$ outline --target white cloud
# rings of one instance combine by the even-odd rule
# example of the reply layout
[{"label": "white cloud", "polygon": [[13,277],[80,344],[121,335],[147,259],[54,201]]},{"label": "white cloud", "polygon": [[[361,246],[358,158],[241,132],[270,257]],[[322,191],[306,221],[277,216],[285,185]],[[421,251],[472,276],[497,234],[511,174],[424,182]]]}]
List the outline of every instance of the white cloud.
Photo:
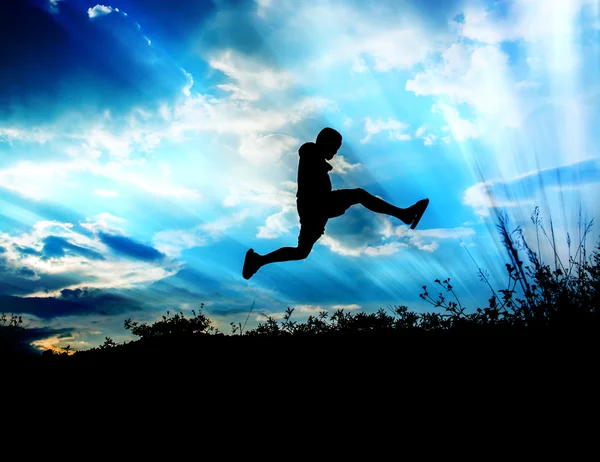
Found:
[{"label": "white cloud", "polygon": [[204,246],[222,237],[226,232],[238,226],[245,221],[249,214],[249,210],[243,210],[230,215],[222,217],[214,221],[205,223],[188,229],[174,229],[157,232],[153,239],[153,244],[157,250],[173,258],[180,256],[181,252],[184,250],[196,247]]},{"label": "white cloud", "polygon": [[297,312],[312,315],[317,315],[321,312],[331,310],[329,311],[346,310],[357,310],[361,308],[361,306],[357,304],[348,304],[344,305],[340,304],[336,305],[333,305],[328,308],[324,308],[323,306],[319,305],[304,304],[302,305],[295,305],[291,307],[294,308],[294,312]]},{"label": "white cloud", "polygon": [[53,139],[55,135],[49,131],[45,129],[34,127],[23,129],[15,127],[0,127],[0,142],[5,141],[12,143],[12,141],[36,142],[40,144],[44,144]]},{"label": "white cloud", "polygon": [[490,12],[483,9],[470,7],[465,9],[464,13],[464,21],[459,27],[461,34],[468,38],[490,44],[497,44],[503,41],[510,41],[522,37],[520,25],[507,19],[491,18]]},{"label": "white cloud", "polygon": [[233,99],[253,101],[259,100],[265,93],[269,94],[274,91],[279,90],[284,90],[290,87],[294,82],[293,76],[289,72],[274,69],[266,66],[258,61],[247,58],[232,50],[228,50],[217,56],[209,59],[209,66],[222,72],[236,83],[218,85],[219,88],[230,93]]},{"label": "white cloud", "polygon": [[230,188],[229,193],[222,202],[225,207],[232,207],[240,205],[256,204],[272,206],[295,206],[296,202],[296,186],[286,185],[286,190],[283,190],[267,182],[262,181],[258,178],[253,181],[238,182]]},{"label": "white cloud", "polygon": [[[416,130],[414,136],[423,140],[425,146],[431,146],[435,144],[438,138],[439,137],[432,133],[426,133],[427,128],[424,124]],[[434,107],[434,113],[435,111],[435,105]]]},{"label": "white cloud", "polygon": [[19,161],[14,165],[4,169],[0,169],[0,186],[18,193],[23,196],[39,200],[48,196],[48,192],[63,183],[69,174],[85,171],[89,168],[89,161],[86,159],[78,159],[68,162],[43,162]]},{"label": "white cloud", "polygon": [[197,227],[190,230],[168,230],[162,231],[156,234],[153,240],[155,248],[161,252],[174,258],[179,256],[182,250],[207,245],[209,241],[209,239],[201,227]]},{"label": "white cloud", "polygon": [[360,163],[352,164],[345,160],[344,156],[338,154],[329,162],[333,168],[332,173],[336,173],[342,175],[354,170],[360,169],[364,166]]},{"label": "white cloud", "polygon": [[363,249],[364,254],[370,256],[385,256],[392,255],[398,252],[402,248],[408,247],[405,243],[397,242],[393,242],[380,245],[374,246],[369,245]]},{"label": "white cloud", "polygon": [[270,164],[278,162],[284,154],[296,149],[299,145],[299,140],[290,136],[273,134],[261,135],[249,134],[241,138],[241,142],[238,151],[242,156],[255,164]]},{"label": "white cloud", "polygon": [[475,230],[472,228],[464,226],[453,228],[442,228],[419,230],[412,230],[420,237],[425,237],[441,239],[452,239],[460,237],[466,237],[475,235]]},{"label": "white cloud", "polygon": [[304,313],[309,314],[317,314],[322,311],[326,311],[319,305],[311,305],[305,304],[303,305],[294,305],[293,307],[296,312]]},{"label": "white cloud", "polygon": [[362,58],[357,57],[354,61],[352,68],[354,72],[360,73],[364,72],[368,70],[368,68],[365,62]]},{"label": "white cloud", "polygon": [[530,80],[523,80],[516,83],[515,86],[520,89],[533,89],[541,87],[541,83],[536,81]]},{"label": "white cloud", "polygon": [[297,183],[293,181],[288,181],[290,180],[282,182],[282,186],[286,189],[295,193],[297,189]]},{"label": "white cloud", "polygon": [[381,119],[372,119],[368,117],[363,119],[365,124],[364,129],[366,133],[365,137],[361,141],[362,144],[369,142],[372,137],[383,131],[388,131],[390,138],[403,139],[404,132],[402,133],[409,125],[390,118],[386,121]]},{"label": "white cloud", "polygon": [[49,8],[49,12],[54,14],[59,12],[59,8],[58,3],[64,0],[49,0],[48,4]]},{"label": "white cloud", "polygon": [[395,242],[378,245],[365,244],[358,246],[351,246],[347,245],[340,240],[333,237],[325,233],[320,239],[318,243],[327,247],[333,252],[344,256],[355,257],[359,257],[364,254],[372,257],[383,256],[388,256],[397,253],[402,248],[408,247],[407,243],[399,242]]},{"label": "white cloud", "polygon": [[259,232],[255,237],[265,239],[273,239],[289,233],[291,228],[297,225],[298,221],[295,208],[284,206],[282,211],[269,216],[266,220],[265,226],[259,226]]},{"label": "white cloud", "polygon": [[435,240],[467,238],[475,236],[475,230],[469,227],[443,228],[421,229],[410,230],[408,226],[404,225],[394,226],[389,218],[384,217],[379,220],[380,226],[377,231],[381,235],[383,240],[387,240],[391,238],[397,239],[392,244],[400,243],[405,247],[412,246],[424,251],[433,252],[439,248],[439,243]]},{"label": "white cloud", "polygon": [[229,215],[225,215],[219,218],[201,225],[200,228],[207,232],[212,239],[217,239],[221,237],[228,231],[242,224],[250,215],[250,209],[244,209]]},{"label": "white cloud", "polygon": [[103,197],[115,197],[119,196],[119,192],[114,190],[99,189],[95,189],[93,194]]},{"label": "white cloud", "polygon": [[201,95],[192,95],[173,108],[171,124],[160,133],[160,137],[177,140],[186,132],[194,133],[209,132],[216,134],[232,134],[237,135],[274,133],[291,124],[296,124],[317,113],[334,107],[332,101],[319,97],[303,97],[296,100],[288,106],[279,102],[272,102],[270,107],[264,108],[240,102],[233,98],[218,99],[213,97]]},{"label": "white cloud", "polygon": [[199,200],[201,196],[200,192],[196,189],[186,187],[178,184],[167,177],[163,176],[157,176],[146,172],[137,165],[130,166],[123,164],[114,162],[110,162],[97,168],[96,173],[106,176],[114,181],[130,184],[140,189],[159,197],[167,197],[181,199]]},{"label": "white cloud", "polygon": [[129,157],[132,147],[133,141],[131,137],[117,135],[110,131],[100,127],[98,128],[93,128],[84,135],[83,136],[87,145],[91,150],[103,150],[108,152],[112,157],[124,159]]},{"label": "white cloud", "polygon": [[357,310],[361,308],[361,306],[357,304],[348,304],[344,305],[334,305],[330,308],[333,310]]},{"label": "white cloud", "polygon": [[464,23],[458,25],[462,36],[488,44],[497,44],[504,41],[524,40],[529,41],[539,41],[549,38],[556,40],[558,36],[565,37],[576,33],[572,26],[576,17],[585,4],[595,4],[595,0],[516,0],[510,5],[506,17],[501,17],[492,10],[486,10],[480,7],[467,7],[464,12]]},{"label": "white cloud", "polygon": [[[0,186],[37,200],[54,195],[53,192],[62,187],[70,175],[88,172],[98,176],[102,176],[123,184],[132,185],[140,189],[157,196],[196,200],[201,197],[199,191],[174,183],[168,177],[152,175],[144,159],[137,161],[130,161],[124,156],[116,161],[101,163],[98,157],[98,151],[85,144],[79,149],[71,148],[68,153],[72,158],[67,161],[45,162],[19,161],[14,165],[4,169],[0,169]],[[112,135],[107,135],[104,140],[119,140],[111,147],[122,146],[128,142],[120,140]],[[94,148],[99,146],[98,139],[93,136]]]},{"label": "white cloud", "polygon": [[[194,84],[193,75],[182,68],[181,69],[181,70],[185,76],[187,80],[187,81],[182,90],[182,92],[184,95],[189,97],[191,94],[191,88],[192,88]],[[164,111],[163,106],[161,106],[161,111]]]},{"label": "white cloud", "polygon": [[[442,55],[441,63],[430,66],[406,82],[406,90],[411,91],[418,95],[426,95],[438,98],[438,108],[457,106],[461,104],[469,105],[477,118],[477,125],[485,125],[492,129],[500,127],[518,127],[526,114],[525,103],[520,103],[514,90],[515,86],[508,61],[508,57],[499,47],[492,45],[481,46],[453,43]],[[465,139],[474,135],[481,128],[459,126],[455,126],[457,139]],[[444,117],[449,116],[456,121],[457,109],[453,111],[442,111]]]},{"label": "white cloud", "polygon": [[[98,221],[89,221],[80,225],[93,232],[92,236],[78,232],[73,224],[55,221],[41,221],[36,223],[30,232],[14,235],[0,232],[0,245],[6,249],[3,255],[9,268],[26,268],[38,274],[66,274],[70,276],[76,275],[81,281],[47,292],[41,289],[26,295],[43,297],[58,296],[61,289],[92,288],[130,288],[139,284],[153,282],[176,273],[180,265],[166,259],[159,262],[149,262],[124,258],[112,253],[96,234],[100,231],[113,229],[106,222],[112,220],[122,220],[107,214],[98,217]],[[100,254],[104,259],[91,259],[81,254],[67,250],[65,256],[45,258],[41,255],[22,254],[17,247],[27,247],[39,251],[43,251],[45,239],[50,236],[60,237],[72,244]]]},{"label": "white cloud", "polygon": [[328,247],[332,252],[351,257],[359,257],[363,255],[374,257],[392,255],[404,249],[412,247],[425,252],[433,252],[439,248],[439,240],[454,239],[468,239],[475,236],[474,229],[467,227],[423,229],[410,230],[408,226],[404,225],[394,226],[388,217],[379,217],[377,221],[376,231],[386,243],[377,245],[366,242],[361,245],[348,245],[344,240],[325,234],[317,243]]},{"label": "white cloud", "polygon": [[364,251],[364,247],[354,248],[350,247],[343,244],[343,243],[325,233],[317,242],[318,244],[323,245],[327,247],[333,252],[344,256],[355,257],[359,257]]},{"label": "white cloud", "polygon": [[94,219],[86,218],[86,222],[80,222],[80,226],[94,233],[102,232],[112,234],[124,235],[125,231],[124,226],[127,221],[123,218],[115,216],[107,212],[103,212],[95,216]]},{"label": "white cloud", "polygon": [[363,72],[369,68],[382,73],[398,69],[408,69],[425,59],[430,51],[436,49],[441,35],[439,31],[428,28],[417,16],[406,9],[387,9],[369,5],[360,5],[360,9],[345,2],[305,2],[296,10],[293,18],[289,18],[289,13],[281,1],[280,17],[282,18],[281,35],[290,30],[297,31],[300,37],[304,36],[307,23],[311,25],[310,35],[320,37],[318,45],[313,51],[318,58],[313,62],[311,68],[326,68],[340,64],[347,65],[355,72]]},{"label": "white cloud", "polygon": [[[448,124],[449,129],[456,141],[461,142],[468,140],[470,138],[477,138],[479,135],[479,131],[474,122],[461,118],[457,109],[444,103],[433,104],[432,112],[442,114],[446,123]],[[434,142],[436,137],[432,135],[425,139],[425,145],[432,145]]]},{"label": "white cloud", "polygon": [[439,243],[436,241],[430,242],[432,243],[425,244],[418,238],[415,237],[410,239],[411,244],[412,244],[420,250],[432,253],[433,252],[439,248]]},{"label": "white cloud", "polygon": [[90,19],[110,14],[113,10],[112,6],[108,6],[97,4],[92,8],[88,8],[87,12]]},{"label": "white cloud", "polygon": [[489,209],[504,207],[502,208],[517,207],[532,202],[523,200],[517,201],[513,201],[497,198],[492,191],[492,186],[497,183],[490,181],[486,182],[479,182],[469,188],[464,192],[462,202],[465,205],[473,207],[478,215],[485,217],[485,216],[489,216]]},{"label": "white cloud", "polygon": [[263,322],[267,321],[268,317],[272,318],[276,320],[282,319],[286,316],[286,312],[273,312],[269,313],[263,314],[256,315],[256,316],[255,320],[259,322]]},{"label": "white cloud", "polygon": [[430,146],[434,145],[437,138],[434,134],[428,134],[423,138],[424,140],[424,145],[426,146]]},{"label": "white cloud", "polygon": [[[416,74],[414,78],[407,81],[406,90],[417,94],[448,98],[448,103],[439,102],[438,107],[451,107],[450,105],[468,104],[475,112],[476,116],[481,116],[491,123],[509,127],[519,126],[523,114],[513,91],[514,85],[511,79],[511,74],[507,56],[499,47],[491,45],[479,46],[454,43],[442,55],[442,62]],[[450,113],[444,112],[444,116],[457,114],[456,110]]]},{"label": "white cloud", "polygon": [[255,0],[257,7],[257,15],[262,18],[264,19],[266,16],[268,10],[272,3],[272,0]]}]

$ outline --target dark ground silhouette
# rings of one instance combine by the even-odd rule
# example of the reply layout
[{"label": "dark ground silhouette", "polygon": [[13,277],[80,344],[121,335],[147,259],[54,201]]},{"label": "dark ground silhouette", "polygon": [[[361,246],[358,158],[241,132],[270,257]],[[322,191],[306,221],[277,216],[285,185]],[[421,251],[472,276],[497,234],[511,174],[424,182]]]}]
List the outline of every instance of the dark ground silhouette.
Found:
[{"label": "dark ground silhouette", "polygon": [[242,274],[245,279],[251,278],[261,267],[271,263],[300,260],[307,258],[318,239],[324,234],[326,225],[329,219],[341,216],[353,205],[360,204],[374,212],[388,215],[397,218],[414,229],[418,224],[429,203],[429,199],[424,199],[407,208],[399,208],[373,195],[361,188],[333,190],[329,175],[332,167],[327,161],[333,159],[342,144],[342,135],[332,128],[326,127],[318,135],[315,143],[309,142],[302,145],[299,150],[299,161],[297,183],[297,206],[301,227],[299,234],[297,247],[284,247],[263,255],[258,254],[251,247],[246,254]]},{"label": "dark ground silhouette", "polygon": [[[386,361],[404,367],[429,355],[426,351],[437,350],[436,362],[443,358],[453,362],[467,353],[462,345],[467,337],[469,345],[486,345],[484,350],[467,352],[472,356],[484,355],[491,362],[519,360],[535,361],[550,354],[563,355],[576,344],[578,356],[596,351],[589,346],[599,332],[598,308],[600,304],[600,242],[590,256],[583,250],[570,257],[566,267],[557,257],[554,267],[544,264],[523,238],[519,229],[509,233],[507,218],[501,215],[498,227],[511,262],[506,264],[509,282],[506,288],[495,291],[484,271],[480,270],[481,280],[490,286],[491,294],[486,307],[468,311],[462,304],[449,279],[434,281],[439,293],[436,299],[424,285],[420,297],[434,306],[434,311],[417,313],[404,306],[389,307],[374,313],[338,311],[332,314],[324,311],[305,320],[295,319],[293,308],[289,308],[281,322],[270,317],[253,329],[231,324],[232,334],[226,334],[213,328],[202,307],[189,318],[182,313],[168,314],[152,324],[126,320],[123,326],[139,340],[117,344],[109,338],[99,347],[67,354],[10,352],[10,339],[17,339],[21,328],[16,317],[5,318],[0,330],[0,338],[4,339],[4,357],[12,357],[22,364],[34,364],[50,368],[88,366],[169,367],[180,360],[187,364],[202,363],[202,367],[225,372],[229,367],[272,373],[283,368],[310,373],[332,361],[339,366],[364,370]],[[531,264],[524,265],[518,249],[524,249]],[[581,242],[585,241],[590,227],[586,227]],[[526,344],[527,350],[518,350]]]},{"label": "dark ground silhouette", "polygon": [[297,319],[291,306],[282,321],[269,317],[255,328],[246,329],[244,325],[231,325],[231,333],[219,332],[203,312],[203,305],[189,318],[182,313],[168,314],[150,325],[126,319],[123,327],[139,339],[119,344],[108,338],[100,346],[70,354],[56,354],[50,350],[40,353],[23,347],[32,337],[17,315],[0,317],[0,364],[6,372],[10,366],[25,367],[38,366],[49,371],[86,369],[94,373],[106,372],[118,367],[131,372],[158,373],[169,369],[175,373],[200,374],[205,378],[219,376],[237,380],[247,375],[276,378],[287,372],[295,376],[316,377],[338,371],[365,376],[377,375],[412,374],[417,369],[436,368],[437,373],[454,373],[452,368],[459,364],[481,371],[513,370],[517,362],[530,373],[543,362],[556,366],[557,362],[567,360],[570,368],[583,361],[595,361],[599,329],[600,285],[600,241],[589,255],[584,245],[593,220],[581,230],[576,252],[570,253],[568,263],[560,260],[553,235],[546,234],[536,207],[531,219],[555,250],[552,262],[545,263],[537,252],[529,246],[519,228],[509,232],[507,215],[499,214],[498,228],[509,259],[505,266],[509,281],[505,288],[497,289],[491,285],[486,271],[480,268],[478,275],[481,281],[489,286],[491,294],[483,308],[469,309],[462,305],[450,279],[434,281],[437,298],[425,284],[419,297],[433,306],[432,312],[414,312],[403,306],[388,307],[375,313],[338,311]]}]

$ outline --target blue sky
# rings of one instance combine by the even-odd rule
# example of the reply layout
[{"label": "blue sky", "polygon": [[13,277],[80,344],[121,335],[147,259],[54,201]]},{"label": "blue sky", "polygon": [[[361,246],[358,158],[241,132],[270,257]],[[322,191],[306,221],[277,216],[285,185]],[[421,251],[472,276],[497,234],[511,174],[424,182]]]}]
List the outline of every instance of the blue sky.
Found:
[{"label": "blue sky", "polygon": [[[2,70],[0,78],[0,311],[21,313],[36,332],[38,347],[86,349],[101,344],[107,335],[117,341],[130,339],[122,324],[127,317],[150,322],[169,310],[187,312],[200,306],[222,331],[230,332],[229,322],[243,321],[255,300],[250,327],[268,315],[279,317],[289,305],[299,319],[321,310],[374,310],[404,303],[417,312],[431,308],[418,297],[421,287],[451,276],[463,303],[473,310],[487,302],[488,288],[477,278],[478,265],[489,272],[494,288],[504,288],[506,259],[496,227],[498,212],[507,212],[512,227],[521,226],[531,243],[536,235],[529,216],[537,205],[548,229],[552,217],[561,255],[567,255],[566,232],[576,237],[579,211],[591,219],[599,214],[598,124],[600,20],[598,0],[436,1],[143,1],[11,0],[0,21]],[[334,189],[361,187],[403,208],[427,196],[431,205],[416,230],[357,206],[330,223],[307,260],[266,265],[248,282],[241,275],[244,253],[251,247],[261,254],[296,243],[299,226],[295,205],[298,148],[327,125],[337,129],[345,137],[330,174]],[[550,262],[551,249],[542,238],[541,255]]]}]

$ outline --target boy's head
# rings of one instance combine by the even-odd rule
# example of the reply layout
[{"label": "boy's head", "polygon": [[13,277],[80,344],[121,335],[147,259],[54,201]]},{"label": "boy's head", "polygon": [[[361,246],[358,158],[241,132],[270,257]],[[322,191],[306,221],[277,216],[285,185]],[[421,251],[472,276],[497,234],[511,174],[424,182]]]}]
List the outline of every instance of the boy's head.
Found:
[{"label": "boy's head", "polygon": [[316,139],[316,143],[319,148],[324,154],[324,155],[327,160],[331,160],[337,152],[341,146],[342,142],[342,137],[340,133],[332,128],[326,127],[319,132]]}]

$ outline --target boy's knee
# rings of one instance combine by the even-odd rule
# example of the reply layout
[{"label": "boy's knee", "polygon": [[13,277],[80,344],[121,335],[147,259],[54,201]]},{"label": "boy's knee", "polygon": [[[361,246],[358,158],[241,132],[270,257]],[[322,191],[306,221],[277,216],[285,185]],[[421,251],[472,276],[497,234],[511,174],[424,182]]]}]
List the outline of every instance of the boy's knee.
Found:
[{"label": "boy's knee", "polygon": [[300,245],[297,249],[297,253],[300,258],[300,259],[304,259],[308,257],[312,249],[312,246],[304,246]]}]

